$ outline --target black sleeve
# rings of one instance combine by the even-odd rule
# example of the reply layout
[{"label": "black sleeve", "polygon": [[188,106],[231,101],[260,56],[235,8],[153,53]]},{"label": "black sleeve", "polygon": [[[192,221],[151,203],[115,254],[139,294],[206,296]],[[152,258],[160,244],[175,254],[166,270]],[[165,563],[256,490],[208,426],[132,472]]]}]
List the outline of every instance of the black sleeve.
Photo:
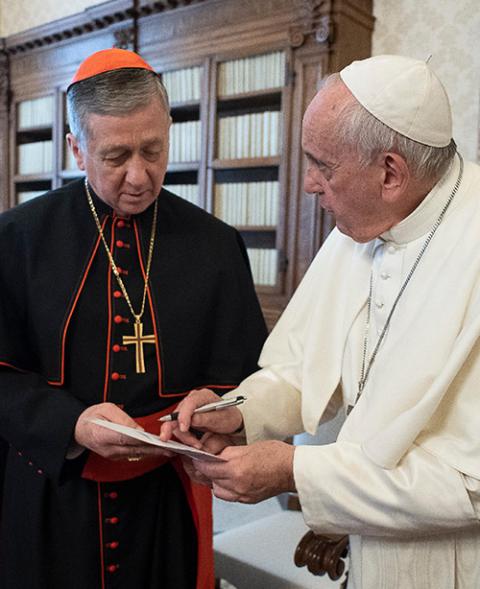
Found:
[{"label": "black sleeve", "polygon": [[51,477],[59,479],[64,475],[66,466],[65,455],[71,441],[76,421],[85,407],[66,390],[50,386],[40,374],[38,363],[30,338],[31,332],[25,294],[29,286],[21,240],[18,232],[14,232],[12,224],[2,228],[0,235],[0,438]]},{"label": "black sleeve", "polygon": [[65,390],[50,386],[38,374],[24,373],[3,368],[0,372],[0,431],[3,438],[15,451],[21,452],[24,457],[51,477],[59,481],[65,477],[73,464],[64,459],[72,441],[76,421],[86,407]]}]

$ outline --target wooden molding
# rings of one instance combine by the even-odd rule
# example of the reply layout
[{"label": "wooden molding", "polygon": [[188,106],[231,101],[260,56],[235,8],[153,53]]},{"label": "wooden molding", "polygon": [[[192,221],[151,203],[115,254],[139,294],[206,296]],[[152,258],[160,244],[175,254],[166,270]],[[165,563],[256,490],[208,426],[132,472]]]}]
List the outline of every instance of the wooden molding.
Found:
[{"label": "wooden molding", "polygon": [[135,50],[136,38],[135,26],[129,26],[127,27],[120,28],[114,32],[115,43],[114,47],[122,49]]},{"label": "wooden molding", "polygon": [[87,8],[81,13],[42,25],[6,38],[6,51],[11,54],[23,53],[38,48],[52,45],[58,42],[71,39],[129,21],[133,18],[139,18],[162,12],[183,6],[204,2],[206,0],[167,0],[151,2],[143,0],[138,4],[138,10],[134,9],[131,0],[112,0],[108,2],[104,2],[97,6]]},{"label": "wooden molding", "polygon": [[[305,38],[309,35],[313,35],[317,43],[331,43],[333,40],[333,26],[331,14],[332,10],[332,4],[331,0],[294,0],[298,14],[296,26],[292,30],[292,36],[295,41],[298,34],[301,32]],[[295,47],[301,46],[298,44],[291,45]]]}]

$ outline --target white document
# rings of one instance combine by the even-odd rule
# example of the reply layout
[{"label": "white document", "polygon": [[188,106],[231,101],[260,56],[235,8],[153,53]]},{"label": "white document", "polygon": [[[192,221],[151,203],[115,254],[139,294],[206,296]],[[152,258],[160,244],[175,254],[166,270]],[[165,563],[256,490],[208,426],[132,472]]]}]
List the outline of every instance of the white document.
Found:
[{"label": "white document", "polygon": [[164,448],[172,452],[188,456],[194,459],[206,461],[224,461],[224,459],[212,454],[178,442],[172,441],[164,442],[157,436],[148,432],[97,418],[89,420],[95,424],[117,432],[138,440],[142,442]]}]

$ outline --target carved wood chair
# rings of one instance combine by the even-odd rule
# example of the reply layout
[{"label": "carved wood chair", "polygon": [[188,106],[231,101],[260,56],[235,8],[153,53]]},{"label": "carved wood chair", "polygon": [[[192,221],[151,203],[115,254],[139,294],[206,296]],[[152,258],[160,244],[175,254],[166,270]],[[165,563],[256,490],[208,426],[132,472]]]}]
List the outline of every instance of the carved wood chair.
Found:
[{"label": "carved wood chair", "polygon": [[[307,566],[307,568],[313,575],[320,576],[327,574],[330,579],[335,581],[341,578],[345,571],[345,559],[348,554],[348,536],[341,536],[336,539],[328,538],[316,534],[311,530],[302,537],[295,551],[294,560],[295,564],[299,567]],[[348,581],[348,572],[346,572],[344,581],[340,584],[340,589],[346,589]]]}]

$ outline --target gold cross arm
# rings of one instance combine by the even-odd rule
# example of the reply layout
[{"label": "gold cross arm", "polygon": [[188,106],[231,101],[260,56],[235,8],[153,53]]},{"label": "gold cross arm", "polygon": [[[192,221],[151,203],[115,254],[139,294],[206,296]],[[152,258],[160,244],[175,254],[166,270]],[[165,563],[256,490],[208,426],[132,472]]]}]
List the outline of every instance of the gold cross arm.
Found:
[{"label": "gold cross arm", "polygon": [[143,335],[143,323],[136,321],[134,325],[134,336],[123,336],[123,345],[135,345],[136,365],[136,373],[145,373],[144,353],[143,346],[145,344],[156,344],[156,340],[155,335]]}]

